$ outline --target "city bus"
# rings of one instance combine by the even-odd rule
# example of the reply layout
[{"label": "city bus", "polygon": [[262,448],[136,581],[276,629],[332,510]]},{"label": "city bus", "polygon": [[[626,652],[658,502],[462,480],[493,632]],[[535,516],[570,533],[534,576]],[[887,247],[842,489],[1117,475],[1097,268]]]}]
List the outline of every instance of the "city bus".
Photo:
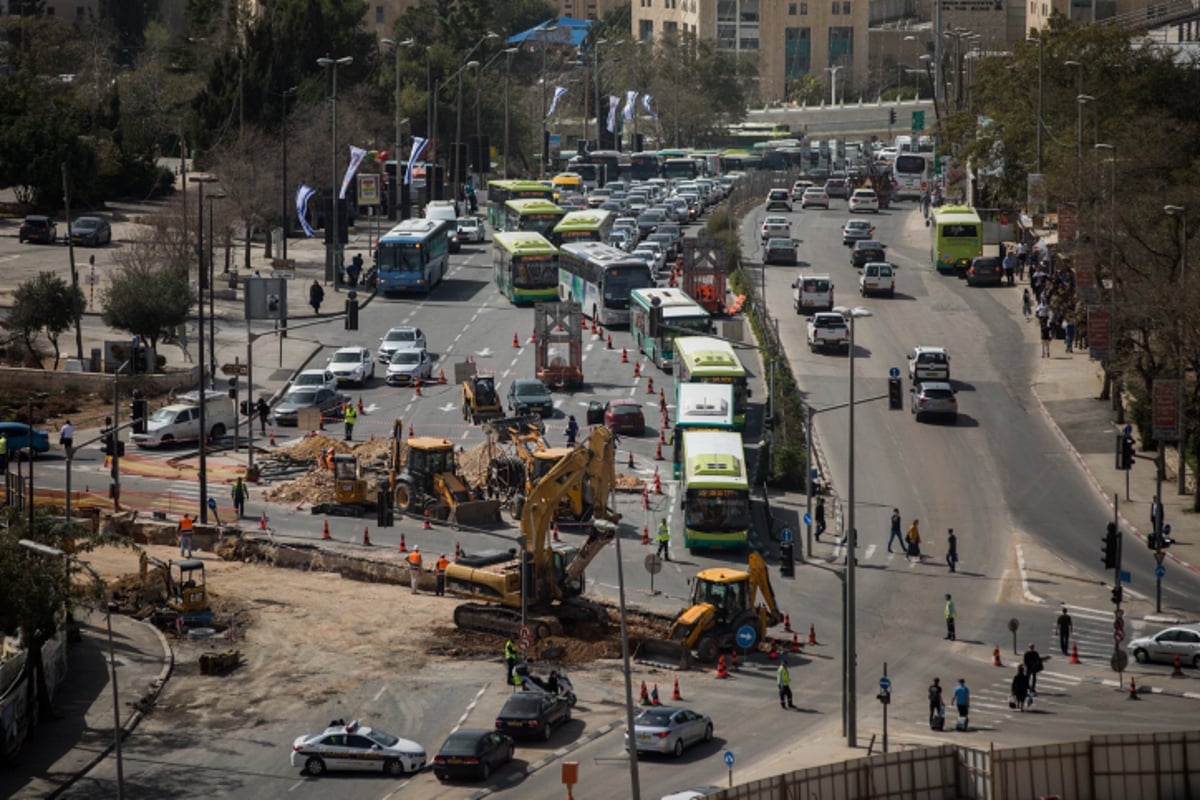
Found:
[{"label": "city bus", "polygon": [[[663,371],[671,371],[674,357],[673,341],[679,335],[712,333],[713,327],[710,314],[692,298],[679,288],[646,288],[631,290],[630,295],[630,330],[636,350],[642,353]],[[661,313],[659,329],[651,336],[651,310],[657,300]]]},{"label": "city bus", "polygon": [[505,205],[510,199],[532,199],[553,200],[553,189],[541,182],[529,180],[493,180],[488,183],[487,192],[487,223],[496,231],[505,230]]},{"label": "city bus", "polygon": [[607,244],[593,242],[565,243],[559,250],[558,271],[558,300],[580,303],[583,314],[606,326],[629,323],[630,292],[634,289],[654,287],[655,283],[647,263]]},{"label": "city bus", "polygon": [[566,212],[548,199],[518,199],[508,201],[505,205],[505,220],[503,231],[531,231],[539,233],[548,238],[552,236],[553,231]]},{"label": "city bus", "polygon": [[557,200],[564,196],[579,194],[583,193],[582,177],[577,173],[571,172],[561,172],[554,176],[551,180],[554,195],[553,200]]},{"label": "city bus", "polygon": [[682,475],[682,430],[690,429],[705,430],[734,430],[733,407],[733,386],[726,384],[677,383],[676,388],[675,426],[677,433],[673,438],[673,477],[678,480]]},{"label": "city bus", "polygon": [[628,167],[629,157],[621,152],[614,150],[595,150],[588,153],[584,158],[587,162],[604,166],[604,177],[606,182],[619,180],[622,176],[622,169]]},{"label": "city bus", "polygon": [[690,157],[672,157],[666,159],[663,166],[663,177],[674,182],[692,180],[698,177],[700,173],[699,166],[696,160]]},{"label": "city bus", "polygon": [[895,186],[893,193],[897,199],[909,198],[914,199],[920,199],[928,187],[930,168],[930,161],[925,155],[909,151],[897,154],[892,169]]},{"label": "city bus", "polygon": [[567,170],[580,176],[582,187],[585,193],[602,187],[605,182],[603,173],[604,169],[602,164],[589,162],[584,156],[574,156],[568,161]]},{"label": "city bus", "polygon": [[701,336],[685,337],[675,339],[674,373],[676,382],[690,382],[732,385],[734,393],[734,422],[736,430],[741,430],[745,424],[750,394],[746,371],[732,346],[726,341],[711,337]]},{"label": "city bus", "polygon": [[558,277],[557,270],[557,249],[544,237],[536,232],[514,231],[493,234],[492,257],[494,281],[501,294],[514,304],[530,303],[555,300],[557,296]]},{"label": "city bus", "polygon": [[633,153],[630,157],[628,176],[633,180],[642,181],[660,177],[660,158],[656,152],[645,151]]},{"label": "city bus", "polygon": [[931,238],[931,259],[937,271],[941,273],[964,269],[972,259],[982,256],[983,251],[982,232],[982,221],[974,209],[966,206],[943,206],[932,209],[930,226]]},{"label": "city bus", "polygon": [[554,228],[550,238],[553,244],[560,247],[563,243],[584,241],[607,242],[615,217],[611,211],[596,209],[567,212]]},{"label": "city bus", "polygon": [[685,545],[690,549],[712,548],[743,549],[748,545],[748,531],[750,524],[749,480],[742,438],[736,431],[714,431],[685,429],[680,436],[683,441],[682,485]]},{"label": "city bus", "polygon": [[407,292],[428,293],[442,280],[447,269],[450,240],[450,228],[456,222],[432,219],[414,218],[400,222],[379,239],[376,251],[377,276],[376,287],[380,295]]}]

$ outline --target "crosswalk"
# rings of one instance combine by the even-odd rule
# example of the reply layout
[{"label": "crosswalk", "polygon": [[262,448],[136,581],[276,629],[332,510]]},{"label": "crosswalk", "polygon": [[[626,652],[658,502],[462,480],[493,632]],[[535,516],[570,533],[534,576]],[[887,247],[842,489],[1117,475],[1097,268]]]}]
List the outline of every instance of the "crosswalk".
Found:
[{"label": "crosswalk", "polygon": [[[983,687],[971,687],[970,718],[971,729],[981,730],[996,729],[1028,714],[1066,712],[1072,704],[1071,692],[1083,682],[1083,677],[1058,671],[1045,669],[1037,675],[1037,689],[1025,711],[1008,706],[1012,679],[1016,672],[1016,663],[996,671],[998,678]],[[951,725],[955,714],[948,708],[947,726]]]}]

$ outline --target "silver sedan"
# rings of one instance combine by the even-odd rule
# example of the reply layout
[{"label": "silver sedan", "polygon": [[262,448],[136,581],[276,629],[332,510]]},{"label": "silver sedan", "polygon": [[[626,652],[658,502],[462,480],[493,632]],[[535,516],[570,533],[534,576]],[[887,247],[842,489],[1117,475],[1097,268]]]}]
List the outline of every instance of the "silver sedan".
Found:
[{"label": "silver sedan", "polygon": [[[700,741],[709,742],[713,736],[713,723],[711,717],[688,709],[660,706],[642,710],[635,719],[634,724],[638,752],[655,752],[680,757],[687,746]],[[626,748],[630,736],[626,733]]]}]

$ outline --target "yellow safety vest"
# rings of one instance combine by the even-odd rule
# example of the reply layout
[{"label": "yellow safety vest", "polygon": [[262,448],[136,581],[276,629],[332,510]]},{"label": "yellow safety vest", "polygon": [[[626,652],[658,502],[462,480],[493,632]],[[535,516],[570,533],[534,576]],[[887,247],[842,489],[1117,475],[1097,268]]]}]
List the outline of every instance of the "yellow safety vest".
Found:
[{"label": "yellow safety vest", "polygon": [[346,424],[353,424],[356,422],[357,412],[353,405],[348,405],[345,412],[344,420]]},{"label": "yellow safety vest", "polygon": [[669,528],[664,524],[659,524],[657,536],[657,542],[662,543],[669,542]]},{"label": "yellow safety vest", "polygon": [[0,455],[7,455],[7,446],[8,448],[7,438],[3,436],[0,436]]}]

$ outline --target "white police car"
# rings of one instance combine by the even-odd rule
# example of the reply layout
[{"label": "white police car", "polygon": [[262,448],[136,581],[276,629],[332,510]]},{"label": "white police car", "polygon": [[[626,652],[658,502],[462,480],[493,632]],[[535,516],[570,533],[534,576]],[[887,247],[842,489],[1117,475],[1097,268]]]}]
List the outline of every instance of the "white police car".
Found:
[{"label": "white police car", "polygon": [[361,726],[358,720],[353,720],[348,724],[341,720],[336,720],[321,733],[301,735],[294,741],[290,765],[301,768],[311,776],[320,775],[328,770],[381,770],[384,774],[395,777],[420,771],[426,765],[426,750],[415,742],[392,736],[377,729]]}]

